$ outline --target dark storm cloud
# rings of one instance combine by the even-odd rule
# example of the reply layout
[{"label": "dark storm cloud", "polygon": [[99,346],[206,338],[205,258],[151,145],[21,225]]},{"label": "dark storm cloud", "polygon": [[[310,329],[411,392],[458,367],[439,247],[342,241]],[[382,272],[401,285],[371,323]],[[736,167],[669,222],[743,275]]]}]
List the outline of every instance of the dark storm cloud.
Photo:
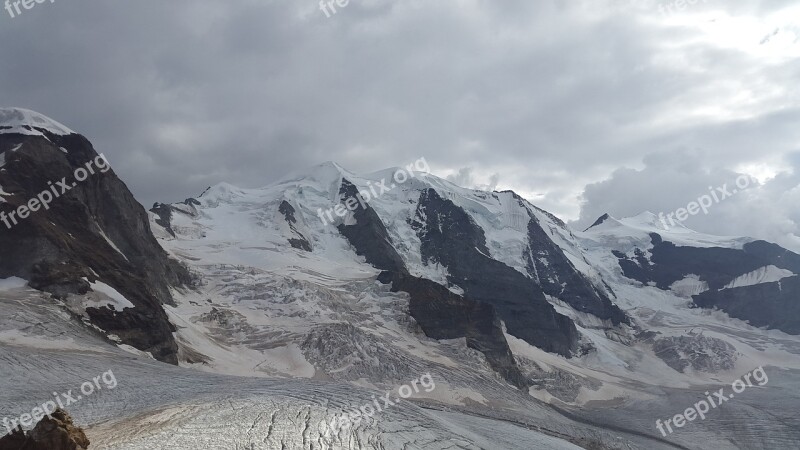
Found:
[{"label": "dark storm cloud", "polygon": [[[792,2],[764,1],[733,5],[717,0],[700,1],[674,14],[661,14],[658,7],[674,1],[507,1],[461,0],[439,2],[354,0],[327,19],[316,1],[83,1],[58,0],[42,4],[14,19],[0,15],[0,80],[4,105],[33,108],[89,136],[144,204],[184,199],[221,180],[248,187],[269,184],[289,172],[332,159],[357,173],[406,164],[424,155],[435,173],[475,186],[515,189],[541,206],[581,225],[606,211],[618,216],[670,206],[695,191],[676,192],[670,177],[649,177],[630,194],[637,169],[646,173],[669,164],[670,157],[647,155],[690,155],[695,166],[675,166],[670,169],[688,183],[702,185],[750,166],[777,170],[797,148],[798,82],[797,44],[798,22],[783,9]],[[786,187],[795,179],[782,175]],[[743,224],[740,233],[756,227]]]}]

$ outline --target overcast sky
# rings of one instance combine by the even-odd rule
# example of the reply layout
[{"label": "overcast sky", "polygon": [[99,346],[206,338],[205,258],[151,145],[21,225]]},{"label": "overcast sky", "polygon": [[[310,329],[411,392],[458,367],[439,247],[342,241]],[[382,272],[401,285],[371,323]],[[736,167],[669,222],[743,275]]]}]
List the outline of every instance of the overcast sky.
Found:
[{"label": "overcast sky", "polygon": [[3,105],[25,107],[46,114],[88,137],[147,208],[155,201],[175,201],[199,194],[206,186],[225,181],[248,188],[270,184],[289,172],[332,160],[355,172],[369,172],[426,158],[434,173],[469,187],[511,189],[582,229],[606,211],[619,218],[646,211],[669,213],[747,172],[760,182],[685,222],[699,231],[766,238],[800,250],[797,238],[800,215],[800,5],[790,1],[574,0],[354,0],[328,17],[317,1],[57,0],[40,4],[13,18],[4,10],[0,16],[0,91]]}]

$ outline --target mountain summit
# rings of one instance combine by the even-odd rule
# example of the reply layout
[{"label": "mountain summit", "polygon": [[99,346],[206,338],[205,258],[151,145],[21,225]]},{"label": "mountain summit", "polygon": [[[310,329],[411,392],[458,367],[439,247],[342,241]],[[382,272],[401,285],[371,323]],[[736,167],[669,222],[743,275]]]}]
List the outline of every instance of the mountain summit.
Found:
[{"label": "mountain summit", "polygon": [[76,133],[60,123],[37,112],[21,108],[0,108],[0,134],[42,135],[44,133],[48,133],[61,136],[64,136]]}]

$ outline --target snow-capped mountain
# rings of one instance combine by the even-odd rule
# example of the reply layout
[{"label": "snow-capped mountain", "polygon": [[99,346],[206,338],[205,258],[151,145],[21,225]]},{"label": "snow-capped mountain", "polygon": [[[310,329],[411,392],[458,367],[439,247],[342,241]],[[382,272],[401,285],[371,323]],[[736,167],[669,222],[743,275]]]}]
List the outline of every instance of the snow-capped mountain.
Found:
[{"label": "snow-capped mountain", "polygon": [[[567,357],[590,350],[591,342],[583,342],[572,318],[555,310],[561,304],[597,327],[613,329],[629,322],[622,311],[610,301],[610,291],[593,272],[583,273],[570,260],[586,265],[565,224],[511,192],[491,193],[463,189],[427,173],[418,173],[378,197],[360,203],[330,223],[323,212],[379,183],[397,178],[398,168],[363,176],[353,174],[332,163],[327,163],[265,189],[241,189],[225,184],[212,187],[198,197],[173,206],[156,205],[154,227],[163,227],[164,246],[177,255],[194,255],[206,264],[240,264],[247,261],[253,269],[307,283],[305,294],[314,286],[327,286],[322,280],[338,285],[345,281],[369,285],[377,280],[404,285],[413,305],[428,303],[425,313],[413,307],[409,311],[428,337],[469,338],[475,341],[471,348],[489,348],[488,362],[501,372],[510,370],[517,383],[524,385],[513,367],[503,330],[535,347]],[[483,325],[469,324],[463,307],[485,310]],[[568,251],[562,250],[550,236],[558,236]],[[419,300],[413,292],[424,291]]]},{"label": "snow-capped mountain", "polygon": [[[73,384],[106,366],[127,376],[130,390],[76,405],[73,414],[94,441],[120,448],[518,448],[788,448],[800,438],[794,417],[800,366],[796,305],[800,256],[772,244],[747,238],[707,236],[682,227],[668,228],[651,213],[621,220],[605,215],[586,231],[576,230],[511,191],[489,192],[462,188],[422,170],[394,168],[360,176],[327,162],[256,190],[220,183],[183,202],[155,204],[148,216],[111,170],[93,175],[43,210],[8,230],[0,224],[0,308],[0,356],[4,361],[0,415],[13,415],[28,399]],[[0,109],[0,211],[10,214],[49,186],[98,156],[86,139],[38,113]],[[653,424],[686,408],[706,391],[763,365],[771,376],[768,386],[753,390],[679,433],[663,436]],[[410,402],[341,433],[333,441],[323,426],[344,410],[425,375],[437,381],[435,390],[415,392]],[[50,371],[70,374],[58,383]],[[226,434],[220,422],[242,432]]]},{"label": "snow-capped mountain", "polygon": [[[188,272],[174,260],[169,259],[150,232],[147,213],[113,171],[105,158],[97,153],[87,139],[51,119],[31,111],[12,108],[0,110],[0,247],[0,278],[17,277],[28,280],[31,287],[51,294],[78,315],[122,343],[150,353],[158,359],[177,364],[177,347],[172,336],[174,329],[160,305],[171,302],[170,287],[188,283]],[[78,298],[87,293],[90,298]]]},{"label": "snow-capped mountain", "polygon": [[[623,220],[607,217],[583,233],[575,230],[511,192],[484,192],[461,188],[424,172],[357,206],[331,223],[320,219],[320,211],[328,211],[405,169],[394,168],[366,175],[355,175],[333,163],[326,163],[261,189],[244,189],[225,184],[212,187],[197,198],[173,205],[157,205],[163,245],[175,256],[203,262],[194,265],[203,280],[218,280],[204,289],[213,294],[209,304],[183,305],[180,316],[202,317],[235,294],[236,299],[224,306],[237,318],[236,326],[221,327],[211,319],[203,323],[226,340],[258,311],[281,320],[258,322],[254,335],[272,330],[278,344],[293,341],[316,375],[344,381],[402,379],[402,369],[452,360],[471,377],[481,377],[490,371],[539,400],[573,407],[623,399],[652,408],[652,388],[680,388],[712,382],[767,362],[795,369],[797,364],[794,336],[762,330],[702,306],[703,282],[716,287],[712,268],[727,265],[727,259],[703,261],[711,271],[691,273],[696,264],[686,260],[686,270],[660,266],[658,257],[644,265],[657,274],[686,271],[665,286],[635,277],[630,265],[643,266],[635,255],[649,255],[656,246],[669,243],[685,252],[719,248],[737,252],[748,245],[764,245],[750,239],[707,236],[682,227],[667,229],[650,213]],[[772,269],[765,262],[763,271],[744,265],[720,286],[770,285],[776,276],[795,276],[789,269]],[[443,339],[467,338],[462,345],[482,353],[484,369],[465,368],[464,358],[440,347]],[[361,314],[365,306],[372,317],[392,311],[391,319],[364,321]],[[472,378],[458,388],[481,391],[486,386]],[[330,302],[341,294],[358,301],[345,305]],[[233,343],[257,350],[244,334]],[[391,293],[406,293],[407,299],[392,297],[380,283],[391,283]],[[596,420],[631,420],[614,413]],[[456,395],[456,403],[469,404],[475,399]],[[191,331],[193,336],[208,336],[209,328]],[[377,344],[381,351],[363,352],[364,347]],[[201,366],[215,371],[213,358]],[[409,316],[420,331],[405,326]],[[206,345],[184,340],[194,350]],[[272,298],[284,299],[277,308]]]},{"label": "snow-capped mountain", "polygon": [[611,218],[590,228],[589,235],[632,237],[638,235],[640,241],[633,245],[611,246],[624,275],[628,278],[691,298],[695,305],[706,308],[719,308],[733,317],[747,321],[754,326],[778,329],[793,334],[800,334],[800,304],[796,300],[800,291],[800,256],[775,244],[752,239],[706,236],[684,228],[667,228],[650,212],[638,217],[621,221]]}]

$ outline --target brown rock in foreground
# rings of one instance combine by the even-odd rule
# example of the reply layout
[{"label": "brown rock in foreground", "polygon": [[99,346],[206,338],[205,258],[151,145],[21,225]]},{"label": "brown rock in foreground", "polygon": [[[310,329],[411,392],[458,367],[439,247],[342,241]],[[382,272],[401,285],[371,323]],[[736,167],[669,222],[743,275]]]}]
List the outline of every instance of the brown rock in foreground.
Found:
[{"label": "brown rock in foreground", "polygon": [[74,426],[72,417],[60,408],[49,417],[45,417],[26,435],[21,428],[0,439],[0,450],[87,450],[90,443],[82,428]]}]

